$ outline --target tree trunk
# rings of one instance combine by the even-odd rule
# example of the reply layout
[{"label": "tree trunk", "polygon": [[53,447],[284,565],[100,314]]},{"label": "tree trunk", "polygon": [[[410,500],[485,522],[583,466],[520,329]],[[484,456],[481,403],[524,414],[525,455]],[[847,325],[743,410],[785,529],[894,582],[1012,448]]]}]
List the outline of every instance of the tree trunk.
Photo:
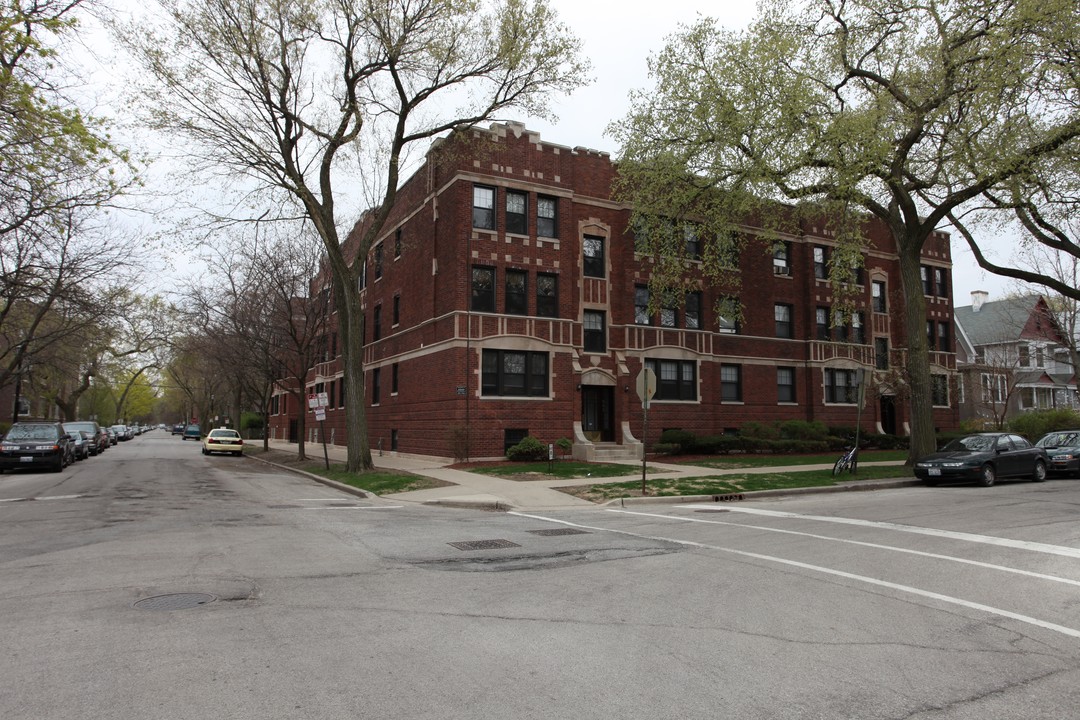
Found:
[{"label": "tree trunk", "polygon": [[901,287],[904,305],[905,334],[907,343],[906,369],[909,393],[911,431],[908,464],[912,464],[919,458],[936,451],[936,435],[933,418],[929,348],[926,327],[926,303],[924,298],[920,271],[922,243],[915,239],[905,239],[897,238],[898,254],[901,273]]},{"label": "tree trunk", "polygon": [[[363,358],[364,317],[359,294],[351,291],[353,284],[347,283],[348,290],[338,292],[339,328],[342,345],[342,358],[346,389],[346,427],[347,459],[346,468],[348,472],[364,472],[374,469],[369,443],[366,416],[366,388]],[[335,283],[336,291],[341,283]]]}]

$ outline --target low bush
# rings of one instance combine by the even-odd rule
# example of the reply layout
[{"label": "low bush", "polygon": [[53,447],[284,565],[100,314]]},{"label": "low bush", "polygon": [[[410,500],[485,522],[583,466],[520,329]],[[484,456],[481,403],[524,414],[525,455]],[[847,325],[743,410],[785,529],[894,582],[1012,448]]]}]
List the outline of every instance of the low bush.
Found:
[{"label": "low bush", "polygon": [[673,444],[679,446],[679,451],[684,453],[689,452],[694,445],[695,441],[695,436],[692,432],[680,429],[667,429],[662,432],[659,439],[659,443],[664,444]]},{"label": "low bush", "polygon": [[509,460],[519,462],[532,462],[546,460],[548,459],[548,448],[536,438],[529,435],[518,443],[507,450],[507,456]]},{"label": "low bush", "polygon": [[828,435],[828,428],[823,422],[819,421],[790,420],[780,423],[779,427],[780,437],[783,439],[817,441],[824,441]]},{"label": "low bush", "polygon": [[681,446],[675,443],[666,443],[658,442],[653,445],[651,450],[654,454],[661,455],[675,455],[681,453]]},{"label": "low bush", "polygon": [[1009,422],[1009,430],[1019,434],[1034,442],[1047,433],[1056,430],[1075,429],[1080,427],[1080,414],[1074,411],[1066,409],[1047,410],[1027,412],[1015,418]]},{"label": "low bush", "polygon": [[757,439],[780,439],[781,435],[779,427],[776,423],[763,423],[755,421],[750,421],[743,424],[740,429],[739,435],[743,437]]}]

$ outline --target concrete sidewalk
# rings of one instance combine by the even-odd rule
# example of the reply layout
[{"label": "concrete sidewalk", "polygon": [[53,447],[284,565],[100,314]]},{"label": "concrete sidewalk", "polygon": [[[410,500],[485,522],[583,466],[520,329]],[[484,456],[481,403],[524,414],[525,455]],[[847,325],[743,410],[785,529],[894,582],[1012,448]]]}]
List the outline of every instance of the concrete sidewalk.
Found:
[{"label": "concrete sidewalk", "polygon": [[[403,471],[451,483],[442,487],[380,496],[386,499],[397,501],[494,510],[549,510],[598,507],[595,503],[561,492],[556,488],[592,484],[641,481],[641,472],[618,477],[515,481],[451,468],[452,460],[435,457],[406,456],[388,453],[381,455],[375,452],[372,459],[377,469],[388,471]],[[690,465],[648,462],[649,477],[686,478],[732,474],[761,474],[775,472],[778,468],[766,467],[726,470]],[[899,487],[921,484],[912,477],[893,480],[853,481],[828,487],[753,492],[740,494],[745,498],[824,492],[836,492]],[[712,496],[677,497],[640,497],[614,501],[621,505],[654,502],[691,502],[699,500],[714,500]],[[325,453],[331,462],[341,463],[346,460],[347,452],[345,447],[328,445]],[[831,464],[784,466],[783,470],[792,472],[831,469]],[[295,453],[298,447],[295,443],[270,440],[270,449]],[[308,443],[305,448],[309,459],[323,458],[323,445]],[[903,466],[903,461],[863,462],[864,466]]]}]

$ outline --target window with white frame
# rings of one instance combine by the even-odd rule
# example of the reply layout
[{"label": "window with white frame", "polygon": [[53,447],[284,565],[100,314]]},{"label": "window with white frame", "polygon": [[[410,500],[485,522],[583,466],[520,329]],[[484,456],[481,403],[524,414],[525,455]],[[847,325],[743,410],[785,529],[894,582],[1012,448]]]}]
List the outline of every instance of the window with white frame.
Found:
[{"label": "window with white frame", "polygon": [[981,376],[984,403],[999,403],[1004,402],[1006,395],[1006,376],[999,374],[983,373]]}]

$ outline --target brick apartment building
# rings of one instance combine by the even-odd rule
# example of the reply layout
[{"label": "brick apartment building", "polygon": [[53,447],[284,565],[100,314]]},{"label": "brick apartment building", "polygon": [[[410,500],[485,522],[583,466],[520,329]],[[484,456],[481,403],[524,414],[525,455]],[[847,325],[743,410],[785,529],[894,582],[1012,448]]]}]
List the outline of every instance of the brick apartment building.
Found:
[{"label": "brick apartment building", "polygon": [[[703,435],[737,431],[746,421],[819,420],[834,426],[854,427],[859,416],[854,388],[863,371],[871,379],[861,417],[863,431],[908,434],[908,410],[900,377],[904,348],[899,271],[892,239],[883,226],[872,225],[860,283],[861,309],[846,328],[830,328],[832,295],[824,269],[835,242],[825,228],[805,224],[772,252],[747,249],[740,255],[742,322],[735,324],[715,315],[718,291],[703,283],[678,307],[647,313],[650,258],[635,253],[628,208],[610,197],[617,169],[607,153],[546,143],[519,123],[508,123],[464,132],[466,143],[437,142],[421,168],[402,187],[384,236],[372,248],[361,285],[366,315],[364,365],[372,451],[453,457],[455,445],[467,433],[471,458],[497,457],[527,433],[546,443],[572,438],[576,458],[596,458],[615,450],[638,455],[643,440],[654,444],[664,428],[682,428]],[[933,374],[935,425],[946,429],[957,425],[949,239],[936,233],[924,250],[924,285]],[[331,337],[326,358],[305,380],[308,392],[326,392],[331,400],[323,430],[329,443],[345,438],[341,360]],[[271,437],[295,439],[297,411],[307,411],[308,440],[319,439],[313,414],[281,392],[272,402]],[[657,393],[648,412],[648,436],[643,438],[643,413],[634,382],[645,364],[657,373]]]}]

